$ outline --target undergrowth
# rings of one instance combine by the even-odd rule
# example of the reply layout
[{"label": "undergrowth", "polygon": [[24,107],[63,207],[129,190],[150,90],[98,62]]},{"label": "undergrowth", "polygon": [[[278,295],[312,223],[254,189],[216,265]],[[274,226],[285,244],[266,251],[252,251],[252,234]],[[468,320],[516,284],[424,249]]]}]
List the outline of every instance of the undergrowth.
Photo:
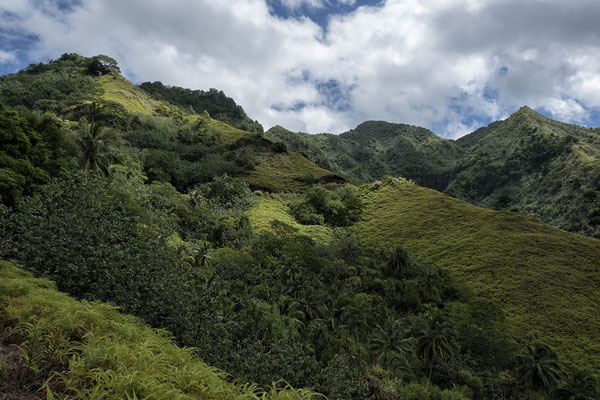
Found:
[{"label": "undergrowth", "polygon": [[[150,328],[134,317],[121,314],[114,306],[93,302],[79,302],[56,290],[53,283],[44,279],[37,279],[11,262],[0,261],[0,337],[3,348],[11,348],[12,359],[3,358],[3,384],[0,388],[5,394],[29,393],[37,398],[60,399],[223,399],[299,400],[323,397],[307,390],[295,390],[284,382],[276,382],[264,390],[253,385],[228,382],[226,374],[209,366],[197,359],[194,349],[177,347],[168,332]],[[9,363],[18,364],[18,368],[12,368]]]}]

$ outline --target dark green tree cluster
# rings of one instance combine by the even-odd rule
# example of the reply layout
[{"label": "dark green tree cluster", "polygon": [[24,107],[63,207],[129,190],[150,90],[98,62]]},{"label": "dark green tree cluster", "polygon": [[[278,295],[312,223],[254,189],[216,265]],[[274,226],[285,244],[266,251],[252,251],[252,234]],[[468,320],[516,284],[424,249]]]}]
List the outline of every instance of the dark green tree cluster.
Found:
[{"label": "dark green tree cluster", "polygon": [[64,54],[60,59],[52,61],[46,64],[32,64],[27,69],[15,74],[0,76],[0,101],[11,107],[18,106],[23,106],[31,110],[48,111],[60,115],[64,115],[68,113],[71,106],[77,105],[91,98],[95,87],[95,79],[87,71],[92,59],[73,54]]},{"label": "dark green tree cluster", "polygon": [[72,167],[72,159],[76,153],[76,149],[72,139],[64,132],[56,118],[50,115],[42,115],[23,110],[19,112],[7,109],[0,102],[0,202],[11,205],[23,194],[31,194],[35,186],[39,185],[47,180],[48,175]]},{"label": "dark green tree cluster", "polygon": [[220,132],[206,124],[202,119],[193,124],[185,122],[168,122],[154,117],[134,117],[128,131],[125,136],[132,145],[142,150],[144,162],[144,170],[150,181],[160,181],[172,183],[178,190],[185,192],[200,184],[210,182],[215,178],[227,174],[233,177],[254,168],[256,161],[253,151],[248,147],[234,148],[223,143]]},{"label": "dark green tree cluster", "polygon": [[297,221],[303,224],[320,225],[325,223],[334,226],[347,226],[359,220],[363,208],[363,204],[357,189],[351,185],[345,185],[332,191],[320,186],[311,187],[301,198],[293,202],[290,206],[291,213]]}]

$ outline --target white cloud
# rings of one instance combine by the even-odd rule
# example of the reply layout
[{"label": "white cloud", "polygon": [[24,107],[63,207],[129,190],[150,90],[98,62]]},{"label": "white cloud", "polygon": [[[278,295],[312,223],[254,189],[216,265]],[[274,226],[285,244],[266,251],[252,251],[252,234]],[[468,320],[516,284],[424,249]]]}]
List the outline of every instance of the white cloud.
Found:
[{"label": "white cloud", "polygon": [[[522,105],[548,110],[558,118],[580,123],[589,119],[590,109],[600,108],[600,3],[593,0],[549,1],[529,0],[388,0],[382,7],[361,7],[351,14],[331,17],[327,33],[309,19],[285,20],[271,16],[265,0],[174,0],[100,1],[82,0],[82,6],[67,12],[58,9],[51,0],[6,0],[0,7],[21,17],[2,24],[39,37],[39,44],[29,55],[41,61],[70,51],[88,55],[102,53],[116,57],[126,75],[140,81],[149,80],[198,89],[220,88],[242,105],[250,116],[257,119],[267,127],[278,124],[294,130],[342,132],[369,118],[423,125],[449,137],[456,137],[476,128],[481,121],[502,118]],[[352,107],[336,109],[330,93],[320,90],[318,83],[336,81]],[[318,7],[336,0],[281,0],[293,8],[305,4]],[[355,0],[337,0],[351,4]]]},{"label": "white cloud", "polygon": [[14,52],[11,52],[0,50],[0,63],[11,62],[15,61],[16,60],[16,56]]}]

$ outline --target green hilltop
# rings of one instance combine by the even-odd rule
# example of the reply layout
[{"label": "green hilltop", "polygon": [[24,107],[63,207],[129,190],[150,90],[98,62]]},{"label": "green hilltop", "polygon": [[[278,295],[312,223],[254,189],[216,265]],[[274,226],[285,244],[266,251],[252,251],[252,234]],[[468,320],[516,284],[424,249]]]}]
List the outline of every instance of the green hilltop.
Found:
[{"label": "green hilltop", "polygon": [[193,91],[156,82],[137,86],[121,76],[117,62],[108,56],[85,57],[67,53],[58,59],[0,78],[0,394],[16,398],[293,399],[440,400],[598,398],[600,303],[600,241],[546,225],[541,220],[589,235],[597,233],[598,131],[551,121],[527,108],[456,141],[442,139],[424,128],[371,121],[341,135],[305,135],[275,127],[267,132],[221,91]]}]

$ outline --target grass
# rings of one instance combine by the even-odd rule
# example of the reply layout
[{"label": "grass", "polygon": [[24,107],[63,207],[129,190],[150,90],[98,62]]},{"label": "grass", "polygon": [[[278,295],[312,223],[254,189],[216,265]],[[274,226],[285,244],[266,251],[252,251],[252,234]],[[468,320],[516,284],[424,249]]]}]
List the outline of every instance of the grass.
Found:
[{"label": "grass", "polygon": [[314,183],[322,183],[333,182],[341,180],[338,176],[326,170],[319,167],[314,163],[298,153],[280,153],[264,152],[259,155],[259,163],[254,169],[244,177],[253,188],[263,190],[270,192],[297,192],[302,191],[309,187]]},{"label": "grass", "polygon": [[[159,101],[152,98],[142,90],[134,85],[126,79],[119,75],[110,74],[99,77],[99,84],[102,90],[102,97],[106,100],[113,101],[123,105],[128,112],[155,115],[159,109],[163,113],[183,116],[191,121],[197,121],[204,116],[183,109],[179,107],[163,101]],[[221,132],[223,141],[227,145],[232,145],[240,139],[252,135],[256,135],[234,128],[223,122],[211,118],[207,118],[207,125]]]},{"label": "grass", "polygon": [[362,219],[353,229],[368,242],[384,247],[401,246],[421,261],[448,269],[476,295],[490,299],[498,303],[504,312],[513,337],[521,343],[544,342],[555,348],[565,363],[572,367],[593,369],[596,373],[600,372],[600,343],[597,336],[600,331],[600,241],[570,233],[538,222],[532,218],[519,213],[499,212],[481,208],[399,179],[395,179],[363,187],[366,206]]},{"label": "grass", "polygon": [[[79,302],[56,290],[53,283],[44,279],[37,279],[11,262],[0,261],[0,343],[9,342],[13,352],[22,351],[24,357],[15,358],[20,365],[19,382],[12,393],[7,393],[8,376],[2,388],[4,394],[17,395],[39,389],[36,395],[52,398],[77,399],[133,399],[137,398],[158,399],[258,399],[300,400],[317,397],[314,393],[304,390],[294,390],[281,381],[264,391],[254,386],[229,382],[225,374],[207,365],[198,359],[193,349],[177,347],[167,332],[149,328],[137,318],[121,314],[114,307],[99,303]],[[44,372],[48,379],[43,388],[32,388],[31,384]],[[28,383],[23,381],[23,377],[28,377]],[[14,371],[7,367],[4,371]]]},{"label": "grass", "polygon": [[103,91],[102,96],[105,100],[114,101],[124,106],[127,111],[133,113],[154,114],[154,111],[160,103],[150,98],[147,94],[120,75],[109,74],[99,78],[99,85]]},{"label": "grass", "polygon": [[332,240],[335,231],[329,227],[321,225],[303,225],[298,223],[288,212],[288,200],[280,196],[267,194],[264,194],[258,197],[258,203],[248,211],[248,215],[255,231],[260,232],[260,231],[271,230],[271,222],[278,220],[287,224],[298,230],[299,234],[308,236],[312,238],[317,242],[327,244]]}]

